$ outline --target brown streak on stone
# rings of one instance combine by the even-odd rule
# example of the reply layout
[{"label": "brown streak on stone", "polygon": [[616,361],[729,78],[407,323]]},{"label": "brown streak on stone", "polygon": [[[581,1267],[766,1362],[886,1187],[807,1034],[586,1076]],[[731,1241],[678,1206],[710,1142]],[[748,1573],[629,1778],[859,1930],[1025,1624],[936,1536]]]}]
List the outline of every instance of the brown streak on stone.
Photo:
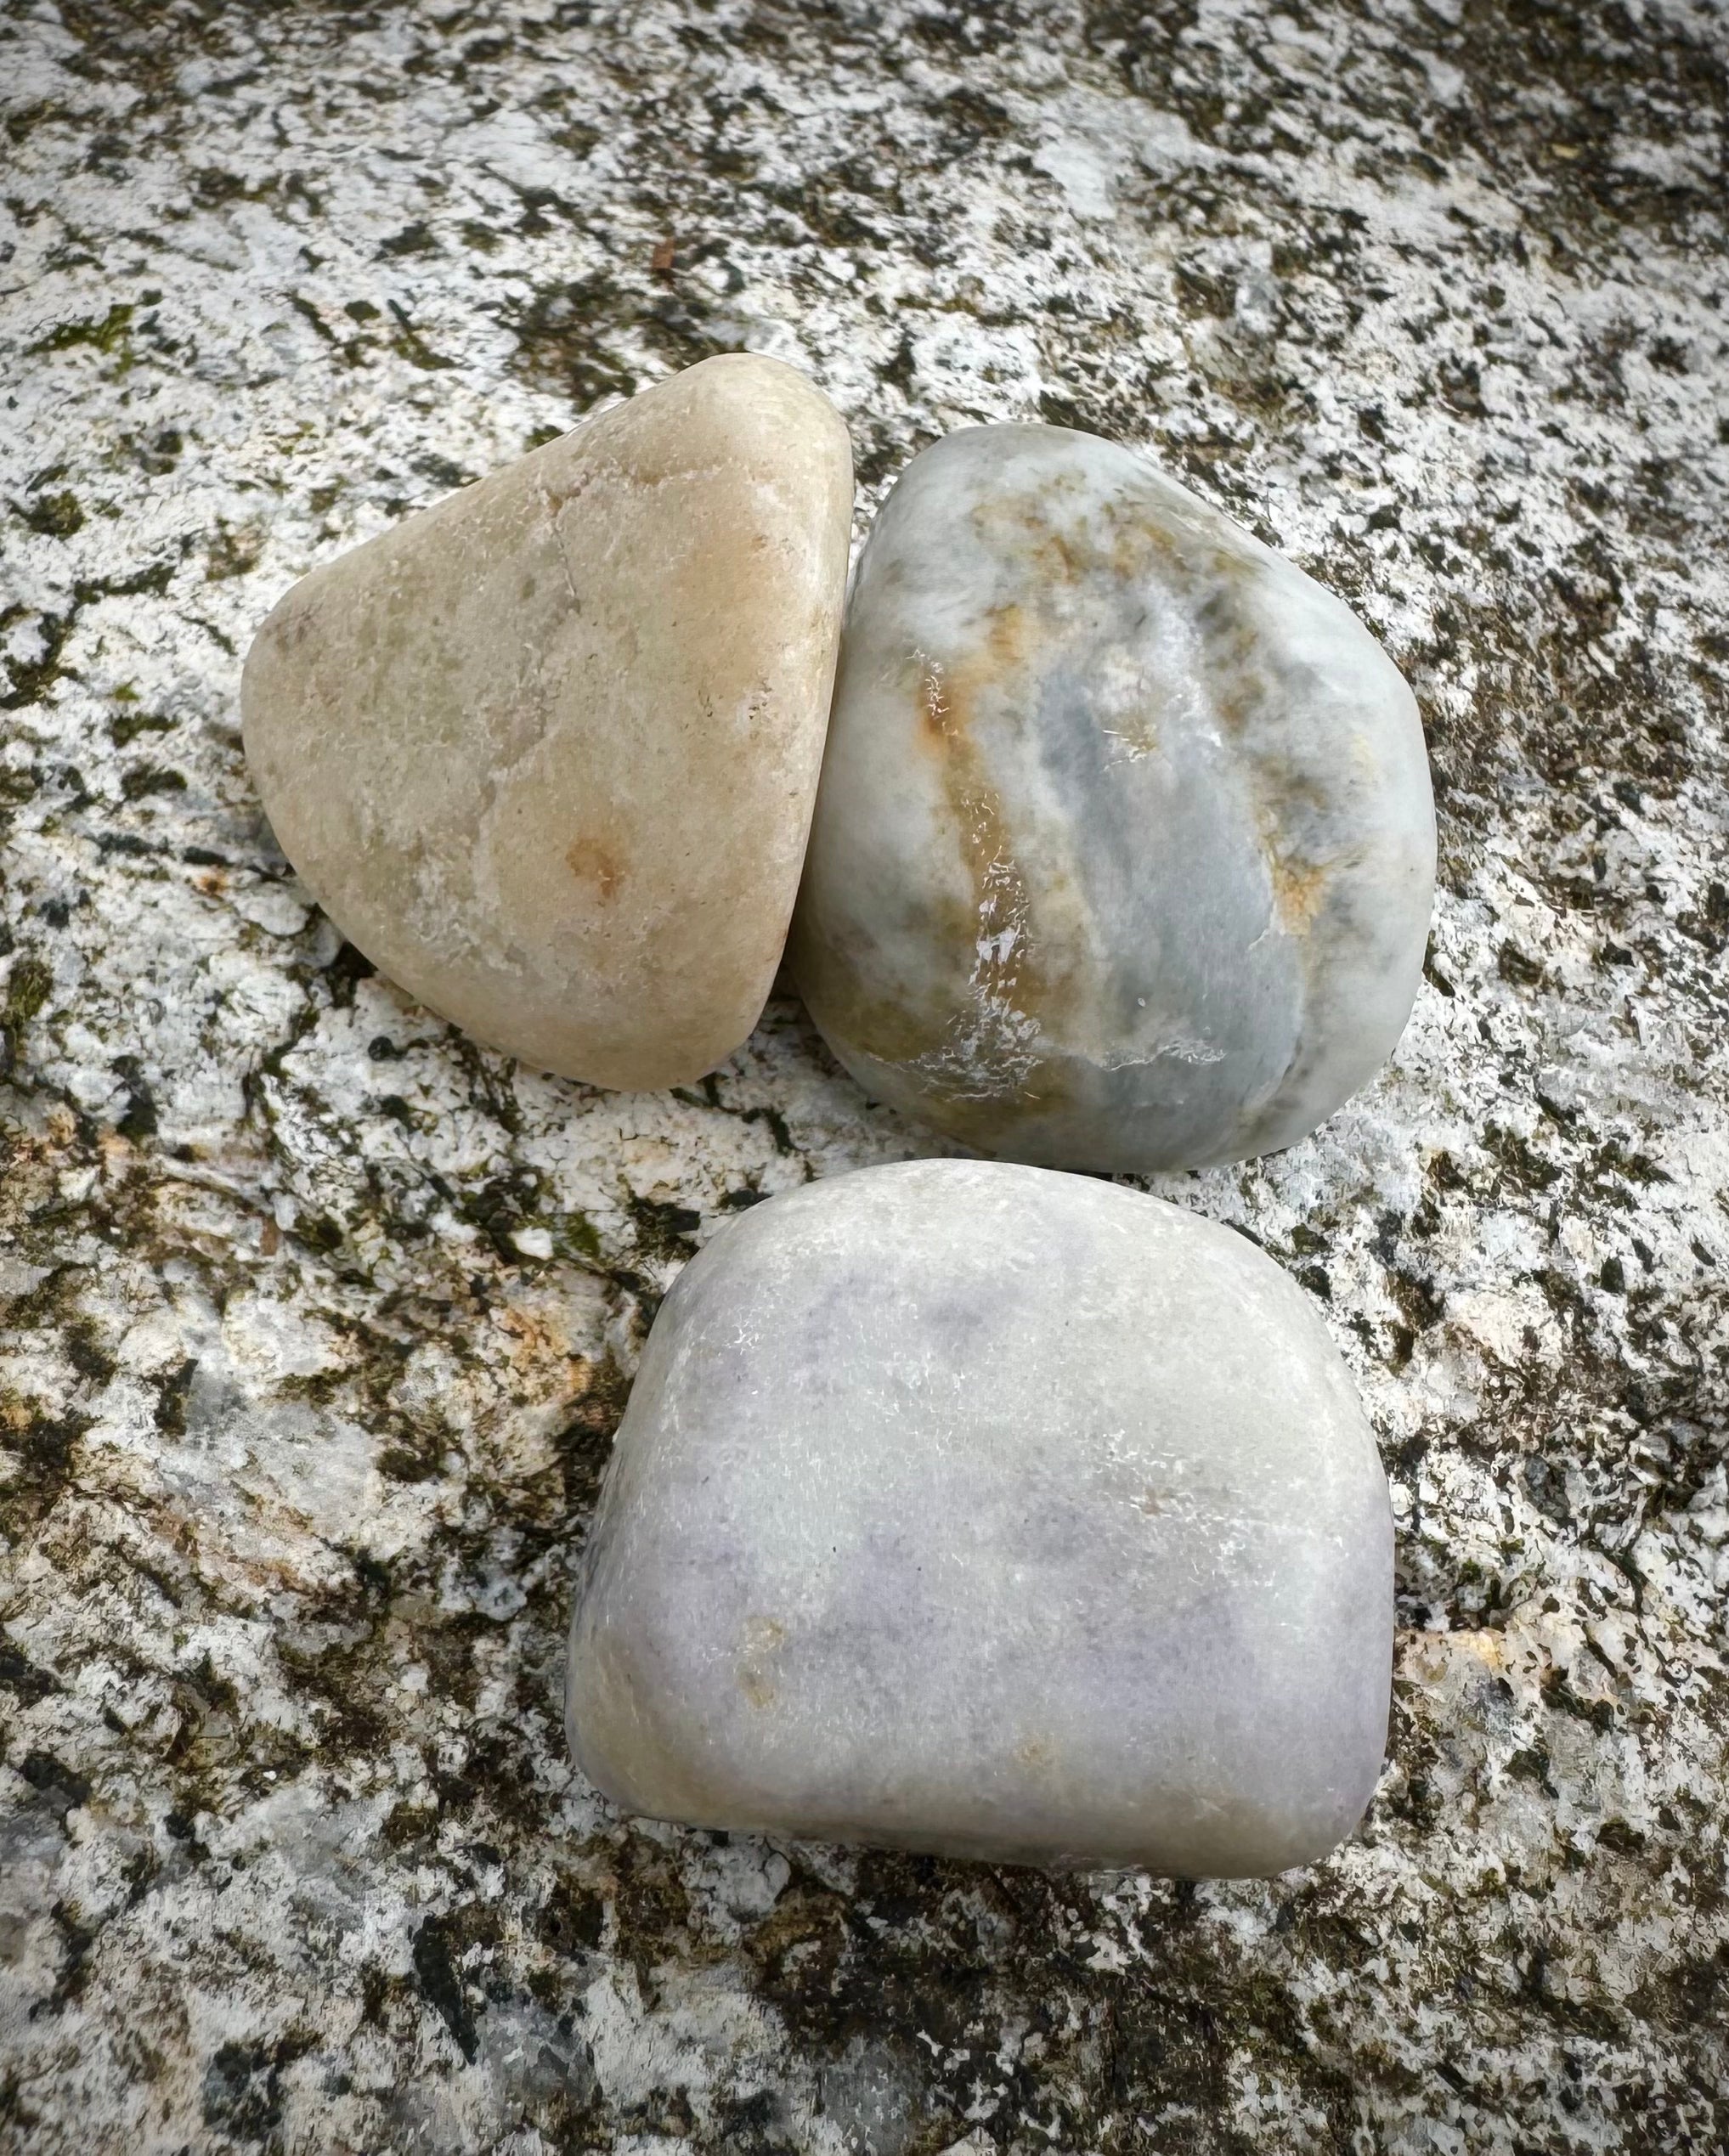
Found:
[{"label": "brown streak on stone", "polygon": [[979,694],[989,687],[1027,697],[1026,657],[1031,627],[1022,607],[1010,603],[992,612],[983,645],[952,669],[918,653],[917,742],[941,760],[940,780],[974,895],[963,928],[964,942],[977,956],[960,1005],[927,1027],[912,1027],[899,1013],[888,1032],[900,1053],[890,1054],[881,1028],[854,1036],[879,1041],[878,1055],[914,1070],[923,1091],[943,1102],[946,1124],[965,1139],[975,1119],[980,1144],[1005,1113],[1037,1115],[1057,1103],[1061,1065],[1013,1038],[1017,1022],[1038,1039],[1061,985],[1045,972],[1033,919],[1033,890],[1019,863],[999,795],[974,733]]}]

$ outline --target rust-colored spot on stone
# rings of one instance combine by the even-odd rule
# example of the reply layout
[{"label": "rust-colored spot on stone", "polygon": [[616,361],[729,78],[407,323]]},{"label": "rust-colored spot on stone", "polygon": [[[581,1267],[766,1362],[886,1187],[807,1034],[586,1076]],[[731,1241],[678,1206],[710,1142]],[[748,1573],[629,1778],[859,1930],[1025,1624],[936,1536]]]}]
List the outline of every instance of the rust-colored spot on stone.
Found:
[{"label": "rust-colored spot on stone", "polygon": [[615,851],[602,840],[581,838],[570,844],[565,857],[568,866],[579,880],[593,884],[603,903],[610,903],[616,896],[624,879],[625,869]]},{"label": "rust-colored spot on stone", "polygon": [[1329,879],[1328,866],[1312,862],[1273,850],[1268,858],[1274,906],[1280,927],[1289,934],[1305,934],[1325,903]]},{"label": "rust-colored spot on stone", "polygon": [[1336,814],[1331,788],[1321,773],[1297,767],[1284,759],[1250,759],[1246,765],[1257,793],[1260,848],[1267,866],[1277,926],[1289,936],[1305,938],[1326,905],[1336,874],[1359,858],[1354,851],[1340,852],[1326,835],[1333,827]]}]

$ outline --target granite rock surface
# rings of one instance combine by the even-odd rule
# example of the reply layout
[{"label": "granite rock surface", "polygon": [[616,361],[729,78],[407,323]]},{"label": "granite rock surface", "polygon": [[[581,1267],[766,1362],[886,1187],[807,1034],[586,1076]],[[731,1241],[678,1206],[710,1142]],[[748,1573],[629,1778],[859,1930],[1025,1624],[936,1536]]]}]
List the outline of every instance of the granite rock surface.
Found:
[{"label": "granite rock surface", "polygon": [[562,1075],[627,1089],[695,1081],[738,1047],[757,1022],[778,967],[805,850],[828,711],[850,528],[851,463],[844,423],[824,398],[784,364],[754,355],[717,355],[636,397],[297,582],[260,629],[246,661],[241,701],[245,749],[278,844],[340,929],[395,982],[486,1043]]},{"label": "granite rock surface", "polygon": [[[1729,786],[1724,12],[1672,0],[1641,8],[893,5],[204,6],[197,14],[71,0],[0,10],[0,770],[3,1173],[0,1173],[0,2135],[42,2155],[556,2150],[1239,2156],[1712,2151],[1726,2143],[1729,1244]],[[692,1251],[758,1196],[932,1146],[860,1094],[787,996],[711,1081],[660,1095],[592,1094],[511,1064],[417,1007],[340,940],[266,837],[238,737],[240,661],[258,622],[296,578],[630,392],[718,350],[794,359],[846,415],[867,511],[916,449],[969,423],[1046,419],[1130,443],[1346,597],[1413,685],[1431,742],[1440,847],[1432,945],[1412,1019],[1389,1065],[1318,1133],[1282,1154],[1152,1187],[1257,1237],[1321,1306],[1382,1442],[1397,1526],[1397,1645],[1389,1764],[1359,1831],[1327,1861],[1263,1884],[1042,1874],[629,1821],[571,1769],[560,1713],[570,1596],[596,1482],[654,1304]]]},{"label": "granite rock surface", "polygon": [[1343,603],[1212,507],[1116,445],[1069,429],[1024,426],[963,429],[923,452],[898,479],[872,528],[848,603],[843,658],[795,928],[794,977],[827,1041],[868,1093],[985,1152],[1077,1170],[1146,1171],[1204,1165],[1280,1149],[1304,1137],[1372,1075],[1398,1040],[1417,990],[1429,923],[1436,840],[1428,769],[1415,701],[1391,661]]},{"label": "granite rock surface", "polygon": [[729,1227],[681,1274],[651,1334],[596,1515],[573,1620],[567,1677],[567,1724],[577,1764],[625,1810],[708,1826],[1070,1868],[1142,1868],[1191,1877],[1268,1875],[1323,1858],[1355,1826],[1379,1779],[1387,1724],[1393,1631],[1393,1526],[1375,1439],[1324,1323],[1276,1264],[1228,1229],[1128,1189],[1021,1165],[943,1160],[879,1166],[776,1198]]}]

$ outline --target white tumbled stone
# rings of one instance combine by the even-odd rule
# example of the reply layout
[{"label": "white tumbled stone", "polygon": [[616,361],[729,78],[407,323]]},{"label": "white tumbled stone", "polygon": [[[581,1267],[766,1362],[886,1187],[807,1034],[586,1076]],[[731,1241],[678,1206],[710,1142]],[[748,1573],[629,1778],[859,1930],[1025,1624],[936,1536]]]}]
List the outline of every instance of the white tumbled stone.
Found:
[{"label": "white tumbled stone", "polygon": [[929,1160],[858,1171],[764,1203],[722,1230],[680,1276],[658,1316],[622,1426],[584,1565],[569,1644],[566,1721],[579,1766],[624,1809],[696,1824],[1062,1866],[1141,1866],[1184,1876],[1266,1874],[1323,1856],[1359,1820],[1377,1780],[1387,1727],[1393,1624],[1392,1515],[1375,1441],[1336,1349],[1302,1292],[1247,1240],[1157,1199],[1097,1182],[1003,1163]]},{"label": "white tumbled stone", "polygon": [[1303,1137],[1370,1077],[1398,1041],[1420,980],[1434,873],[1435,829],[1426,750],[1413,696],[1376,641],[1337,597],[1120,445],[1058,427],[994,425],[952,434],[913,460],[876,520],[849,601],[829,741],[790,952],[795,979],[828,1043],[867,1092],[982,1152],[1076,1169],[1148,1171],[1209,1164],[1280,1149]]},{"label": "white tumbled stone", "polygon": [[753,355],[715,357],[649,390],[305,577],[258,631],[242,682],[245,748],[268,816],[294,867],[349,940],[408,991],[481,1039],[540,1067],[613,1087],[658,1086],[700,1076],[749,1036],[773,980],[797,887],[822,753],[845,585],[852,494],[845,427],[828,400],[788,366]]}]

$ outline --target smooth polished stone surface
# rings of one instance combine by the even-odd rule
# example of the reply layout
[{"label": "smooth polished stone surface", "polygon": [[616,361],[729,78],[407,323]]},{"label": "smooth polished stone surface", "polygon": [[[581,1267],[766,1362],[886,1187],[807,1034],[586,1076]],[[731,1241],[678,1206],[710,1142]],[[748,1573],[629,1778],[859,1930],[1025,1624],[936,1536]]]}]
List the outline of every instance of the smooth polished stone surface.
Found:
[{"label": "smooth polished stone surface", "polygon": [[1284,1148],[1307,1134],[1370,1077],[1398,1041],[1420,980],[1436,844],[1428,765],[1414,697],[1390,660],[1342,602],[1204,503],[1116,444],[1059,427],[1000,425],[951,434],[912,461],[876,521],[850,598],[831,731],[791,951],[797,984],[830,1046],[868,1093],[983,1152],[1076,1169],[1148,1171],[1211,1164]]},{"label": "smooth polished stone surface", "polygon": [[851,495],[850,449],[839,414],[800,374],[771,359],[719,356],[658,386],[313,573],[293,588],[257,633],[242,686],[246,748],[268,815],[296,869],[346,935],[402,986],[485,1041],[542,1068],[607,1086],[646,1088],[697,1079],[753,1029],[777,968],[798,881],[822,752],[846,569]]},{"label": "smooth polished stone surface", "polygon": [[1189,1876],[1266,1874],[1321,1856],[1353,1827],[1375,1786],[1387,1729],[1393,1614],[1391,1508],[1374,1438],[1339,1355],[1303,1293],[1247,1240],[1152,1197],[1018,1165],[930,1160],[864,1170],[770,1201],[722,1231],[677,1279],[657,1319],[621,1429],[585,1563],[571,1634],[566,1719],[578,1764],[624,1809],[698,1824],[1064,1866],[1137,1865]]}]

